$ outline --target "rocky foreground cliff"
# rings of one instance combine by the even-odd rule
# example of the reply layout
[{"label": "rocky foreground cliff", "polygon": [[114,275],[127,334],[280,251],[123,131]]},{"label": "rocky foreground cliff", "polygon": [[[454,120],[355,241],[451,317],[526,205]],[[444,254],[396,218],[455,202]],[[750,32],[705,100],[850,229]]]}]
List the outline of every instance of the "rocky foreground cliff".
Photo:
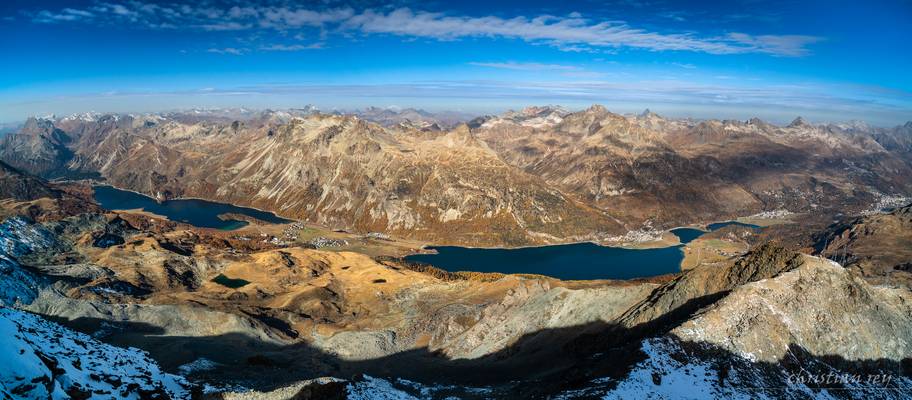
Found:
[{"label": "rocky foreground cliff", "polygon": [[537,107],[498,116],[479,118],[455,127],[413,110],[399,114],[373,109],[354,115],[321,114],[311,110],[253,113],[181,113],[138,115],[83,115],[54,119],[29,119],[19,131],[0,140],[0,159],[13,167],[46,178],[93,178],[159,198],[198,197],[267,209],[284,216],[357,232],[382,232],[436,243],[486,246],[621,240],[629,232],[708,222],[767,212],[812,213],[825,219],[840,213],[853,214],[912,196],[912,124],[886,129],[859,124],[813,125],[799,119],[784,128],[760,121],[702,121],[667,119],[652,113],[622,116],[595,105],[587,110],[572,113],[556,107]]},{"label": "rocky foreground cliff", "polygon": [[[125,396],[240,398],[443,398],[625,398],[649,396],[672,398],[904,398],[912,394],[909,366],[912,344],[912,291],[900,284],[873,283],[870,278],[826,259],[795,252],[773,243],[758,246],[730,262],[699,265],[675,276],[647,281],[561,281],[542,277],[447,273],[390,259],[377,260],[360,253],[277,246],[238,239],[228,234],[133,214],[92,211],[35,219],[21,212],[0,222],[0,281],[4,284],[0,322],[16,341],[3,356],[30,367],[2,372],[3,391],[11,397],[41,398],[43,393],[123,392]],[[94,371],[114,369],[139,379],[116,386]],[[21,204],[60,199],[36,198],[3,203],[14,212],[28,209]]]}]

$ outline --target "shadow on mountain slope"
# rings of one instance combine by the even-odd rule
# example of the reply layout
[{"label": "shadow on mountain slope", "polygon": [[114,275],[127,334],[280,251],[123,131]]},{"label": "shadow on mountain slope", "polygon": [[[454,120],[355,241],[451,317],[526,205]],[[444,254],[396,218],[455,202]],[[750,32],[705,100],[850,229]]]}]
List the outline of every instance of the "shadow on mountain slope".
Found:
[{"label": "shadow on mountain slope", "polygon": [[[787,357],[777,363],[753,362],[714,345],[669,339],[668,331],[724,295],[715,294],[692,300],[655,320],[630,327],[600,321],[581,325],[539,331],[525,335],[504,349],[477,359],[451,359],[439,352],[418,348],[368,360],[347,360],[304,343],[285,345],[258,340],[242,334],[230,334],[206,337],[162,336],[162,329],[148,324],[81,318],[68,321],[54,318],[58,322],[82,332],[105,332],[104,341],[119,346],[132,346],[145,350],[167,370],[176,372],[179,366],[205,357],[219,365],[210,370],[192,372],[190,377],[199,381],[218,385],[237,384],[263,391],[274,390],[303,380],[326,376],[356,378],[362,374],[388,378],[401,378],[430,385],[482,386],[493,387],[498,398],[544,398],[569,390],[591,389],[594,380],[599,379],[599,390],[608,391],[649,356],[641,350],[643,339],[664,337],[678,344],[671,357],[683,363],[705,363],[715,366],[717,384],[736,387],[748,384],[747,390],[761,390],[775,396],[777,391],[788,390],[787,376],[818,376],[837,371],[864,376],[884,374],[894,377],[912,377],[912,359],[847,360],[837,355],[816,356],[798,345],[791,345]],[[846,388],[839,382],[808,382],[808,387],[834,389],[835,396],[850,395],[864,389]],[[752,381],[726,382],[730,370],[748,371]],[[479,395],[455,388],[444,392],[470,398]],[[890,390],[909,390],[900,386]]]}]

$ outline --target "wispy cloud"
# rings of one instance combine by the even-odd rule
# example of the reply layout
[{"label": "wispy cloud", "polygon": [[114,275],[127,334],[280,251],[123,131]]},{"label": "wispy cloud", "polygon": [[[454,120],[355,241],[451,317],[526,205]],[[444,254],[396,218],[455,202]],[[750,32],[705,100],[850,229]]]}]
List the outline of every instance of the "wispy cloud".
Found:
[{"label": "wispy cloud", "polygon": [[822,39],[814,36],[796,35],[767,35],[753,36],[742,33],[730,33],[727,37],[731,40],[752,48],[757,52],[780,56],[803,56],[809,53],[807,45],[821,41]]},{"label": "wispy cloud", "polygon": [[645,107],[682,111],[696,117],[745,119],[756,116],[776,118],[785,122],[797,115],[823,120],[859,119],[889,125],[906,122],[912,102],[912,93],[858,85],[788,84],[750,84],[740,77],[735,80],[716,81],[711,83],[671,79],[654,80],[616,79],[595,79],[584,81],[513,81],[465,80],[412,82],[377,84],[264,84],[169,91],[130,91],[69,95],[37,102],[20,98],[6,100],[0,95],[0,115],[33,114],[37,104],[54,112],[66,113],[82,111],[86,104],[94,104],[92,108],[110,111],[118,109],[152,111],[150,104],[159,104],[163,107],[175,107],[177,103],[189,107],[212,105],[227,106],[252,106],[254,101],[262,101],[265,107],[276,107],[284,103],[289,107],[300,105],[302,96],[318,104],[325,102],[347,106],[387,104],[392,101],[401,104],[443,104],[448,107],[460,104],[497,104],[514,107],[537,104],[554,104],[575,105],[602,103],[615,111],[623,112]]},{"label": "wispy cloud", "polygon": [[674,62],[670,64],[681,68],[690,69],[696,69],[697,67],[696,65],[688,63],[682,63]]},{"label": "wispy cloud", "polygon": [[[881,93],[874,93],[872,88],[854,86],[850,87],[810,84],[778,84],[748,85],[735,81],[708,83],[670,79],[654,80],[527,81],[510,82],[492,81],[438,81],[380,84],[287,84],[253,85],[229,88],[208,88],[204,90],[207,95],[303,95],[338,96],[344,98],[389,98],[506,99],[533,104],[543,102],[569,103],[576,102],[632,102],[657,105],[661,104],[698,105],[713,107],[741,107],[747,109],[778,109],[793,112],[817,111],[838,112],[856,114],[868,112],[879,113],[888,112],[903,113],[912,101],[912,93],[898,92],[886,97]],[[202,90],[169,92],[119,92],[118,96],[179,95],[191,95]]]},{"label": "wispy cloud", "polygon": [[94,14],[88,11],[69,8],[65,8],[58,12],[52,12],[47,10],[43,10],[37,13],[33,19],[35,22],[42,23],[68,22],[84,20],[94,18]]},{"label": "wispy cloud", "polygon": [[683,22],[687,20],[686,13],[679,11],[668,11],[662,12],[657,14],[657,16],[669,19],[680,22]]},{"label": "wispy cloud", "polygon": [[212,53],[220,54],[241,55],[246,52],[246,49],[241,49],[230,47],[225,48],[210,48],[205,51]]},{"label": "wispy cloud", "polygon": [[289,45],[285,44],[273,44],[265,46],[260,47],[260,50],[267,51],[277,51],[290,52],[308,50],[319,49],[323,48],[323,43],[314,43],[306,45],[298,44],[293,44]]},{"label": "wispy cloud", "polygon": [[532,71],[553,71],[557,70],[564,71],[568,71],[579,70],[580,68],[575,66],[555,64],[535,63],[519,63],[510,61],[512,62],[469,62],[470,65],[493,68],[513,70]]},{"label": "wispy cloud", "polygon": [[604,78],[610,74],[603,72],[580,70],[574,71],[569,71],[561,73],[561,76],[572,78],[589,79],[595,79]]},{"label": "wispy cloud", "polygon": [[124,24],[151,29],[192,29],[210,31],[271,30],[294,33],[306,29],[317,30],[321,36],[329,32],[345,35],[358,34],[363,35],[384,34],[410,38],[425,38],[445,41],[472,38],[518,39],[533,44],[547,45],[568,52],[609,52],[624,48],[658,51],[684,51],[717,54],[760,53],[791,57],[808,55],[808,46],[822,39],[813,36],[797,35],[752,35],[744,33],[730,33],[726,35],[699,35],[695,33],[662,32],[634,27],[622,21],[594,21],[577,12],[561,16],[549,15],[505,17],[452,15],[401,8],[385,11],[370,9],[359,11],[350,8],[310,9],[293,6],[271,6],[255,5],[216,7],[214,3],[161,5],[133,0],[123,3],[101,2],[83,9],[65,8],[58,11],[45,10],[34,13],[32,20],[38,23],[69,23]]},{"label": "wispy cloud", "polygon": [[282,7],[280,8],[276,7],[261,9],[249,7],[244,11],[250,15],[258,15],[260,27],[269,28],[286,29],[290,28],[307,26],[312,27],[318,27],[329,23],[345,21],[353,16],[354,12],[351,8],[333,9],[322,11],[315,11],[304,9],[293,9]]},{"label": "wispy cloud", "polygon": [[699,37],[691,34],[653,32],[632,27],[620,22],[594,22],[577,15],[562,17],[545,15],[531,18],[521,16],[507,19],[494,16],[474,17],[445,15],[441,13],[415,12],[407,8],[400,8],[386,14],[368,10],[345,21],[344,27],[367,33],[379,33],[450,40],[469,37],[490,37],[520,39],[529,42],[545,42],[563,45],[585,45],[593,47],[618,48],[623,47],[656,51],[691,51],[715,54],[765,53],[783,56],[797,56],[808,54],[805,46],[818,40],[814,37],[794,35],[773,35],[753,36],[742,33],[734,33],[721,37]]}]

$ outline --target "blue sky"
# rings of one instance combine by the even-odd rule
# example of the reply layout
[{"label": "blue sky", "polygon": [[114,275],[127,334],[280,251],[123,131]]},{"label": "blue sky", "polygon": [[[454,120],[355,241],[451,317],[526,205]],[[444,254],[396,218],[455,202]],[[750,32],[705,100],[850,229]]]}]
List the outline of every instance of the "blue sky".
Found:
[{"label": "blue sky", "polygon": [[756,116],[781,124],[799,115],[818,121],[859,119],[880,125],[894,125],[912,119],[912,45],[912,1],[779,1],[735,0],[724,2],[641,0],[599,1],[446,2],[238,1],[153,2],[141,0],[50,2],[12,0],[0,4],[0,121],[16,121],[31,115],[93,111],[138,112],[200,107],[286,108],[314,104],[323,109],[349,109],[375,105],[490,113],[531,105],[559,104],[578,109],[598,102],[617,112],[636,112],[646,108],[675,117],[747,119]]}]

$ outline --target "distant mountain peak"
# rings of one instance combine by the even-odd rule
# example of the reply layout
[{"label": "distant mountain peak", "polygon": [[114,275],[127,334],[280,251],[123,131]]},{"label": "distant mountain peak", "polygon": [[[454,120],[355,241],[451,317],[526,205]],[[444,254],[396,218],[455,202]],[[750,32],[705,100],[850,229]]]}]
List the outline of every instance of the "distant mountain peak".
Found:
[{"label": "distant mountain peak", "polygon": [[293,108],[290,110],[305,113],[315,113],[320,111],[318,107],[314,105],[310,104],[308,104],[304,106],[299,108]]},{"label": "distant mountain peak", "polygon": [[747,122],[748,125],[751,125],[760,127],[769,126],[769,124],[765,121],[757,117],[752,117],[754,118],[750,118]]},{"label": "distant mountain peak", "polygon": [[549,105],[543,106],[530,106],[522,109],[519,114],[532,117],[537,116],[545,116],[555,114],[558,116],[562,116],[568,114],[568,111],[559,106]]},{"label": "distant mountain peak", "polygon": [[810,125],[803,117],[799,116],[798,116],[787,126],[790,127],[797,127],[810,126]]},{"label": "distant mountain peak", "polygon": [[606,113],[608,112],[607,108],[602,105],[598,104],[592,104],[586,111],[586,112],[591,113],[600,113],[598,114]]},{"label": "distant mountain peak", "polygon": [[850,120],[841,125],[845,127],[850,129],[861,130],[866,130],[870,129],[870,127],[866,122],[858,120]]},{"label": "distant mountain peak", "polygon": [[29,117],[24,124],[21,131],[27,133],[36,133],[44,131],[49,131],[54,128],[54,124],[52,120],[40,117]]},{"label": "distant mountain peak", "polygon": [[637,117],[641,119],[646,119],[657,118],[661,119],[662,117],[658,114],[652,111],[648,108],[645,108]]}]

